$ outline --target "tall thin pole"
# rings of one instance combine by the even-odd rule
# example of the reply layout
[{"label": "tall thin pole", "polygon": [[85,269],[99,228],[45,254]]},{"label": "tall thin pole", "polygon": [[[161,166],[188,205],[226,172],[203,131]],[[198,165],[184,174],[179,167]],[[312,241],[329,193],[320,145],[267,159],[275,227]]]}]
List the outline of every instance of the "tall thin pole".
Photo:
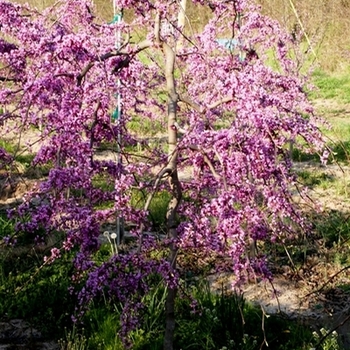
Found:
[{"label": "tall thin pole", "polygon": [[304,35],[308,45],[310,49],[316,60],[318,58],[316,53],[313,48],[313,47],[302,22],[295,6],[293,2],[293,0],[289,0],[290,5],[297,20]]},{"label": "tall thin pole", "polygon": [[[118,90],[116,98],[117,98],[117,103],[116,108],[113,114],[113,118],[116,123],[119,124],[117,138],[117,162],[120,167],[122,163],[121,148],[120,150],[122,139],[122,134],[120,125],[122,121],[122,97],[120,92],[121,84],[121,80],[118,76],[117,83],[117,90]],[[116,224],[117,236],[117,245],[120,245],[123,235],[124,231],[123,218],[118,215]],[[123,13],[122,9],[117,8],[114,0],[113,3],[113,10],[114,14],[113,23],[119,23],[122,21]],[[119,49],[121,45],[121,32],[119,28],[115,31],[115,45],[116,49]]]}]

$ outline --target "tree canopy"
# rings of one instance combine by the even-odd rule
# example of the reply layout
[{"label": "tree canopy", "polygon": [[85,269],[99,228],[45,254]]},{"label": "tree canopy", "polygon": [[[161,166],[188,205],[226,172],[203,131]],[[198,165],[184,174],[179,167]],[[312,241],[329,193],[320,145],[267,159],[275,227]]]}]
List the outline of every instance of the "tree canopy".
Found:
[{"label": "tree canopy", "polygon": [[[184,26],[178,22],[178,15],[185,12],[179,1],[150,1],[116,0],[116,9],[131,10],[127,21],[104,23],[95,16],[93,3],[87,0],[69,0],[60,2],[41,12],[28,6],[0,0],[0,96],[2,133],[15,132],[19,137],[28,130],[36,132],[39,149],[31,166],[49,165],[50,171],[10,214],[18,217],[17,230],[39,242],[52,232],[64,233],[63,245],[53,248],[47,263],[58,258],[63,250],[76,250],[74,265],[77,270],[75,280],[85,279],[85,285],[79,292],[77,315],[102,291],[122,302],[125,308],[140,309],[140,296],[148,289],[147,276],[159,273],[174,295],[179,275],[175,263],[178,251],[194,249],[222,258],[220,267],[235,272],[236,283],[244,282],[249,273],[271,278],[263,248],[256,252],[254,246],[264,242],[278,243],[295,235],[298,229],[306,227],[301,211],[293,200],[296,180],[288,144],[322,154],[324,145],[314,112],[305,92],[305,79],[300,75],[291,55],[291,48],[296,44],[292,35],[282,30],[277,22],[261,15],[257,6],[246,0],[218,1],[192,1],[199,8],[211,9],[211,17],[200,32],[195,32],[185,15]],[[103,224],[113,222],[120,217],[137,239],[138,247],[115,255],[101,264],[95,262],[92,255],[99,247]],[[148,215],[149,205],[156,194],[164,191],[170,193],[167,214],[167,238],[160,240],[143,233],[154,229]],[[168,137],[167,144],[142,141],[136,131],[149,124],[160,125],[159,133]],[[122,334],[137,326],[137,312],[124,312]],[[115,160],[98,157],[101,145],[107,145],[116,156]],[[170,258],[153,257],[151,251],[170,247]],[[0,149],[2,166],[6,170],[13,157]],[[145,194],[144,206],[140,209],[133,201],[136,192]],[[122,115],[117,121],[112,117],[120,96]],[[134,151],[140,141],[145,150],[141,154]],[[116,44],[116,33],[120,33],[120,40]],[[230,45],[222,45],[222,38]]]}]

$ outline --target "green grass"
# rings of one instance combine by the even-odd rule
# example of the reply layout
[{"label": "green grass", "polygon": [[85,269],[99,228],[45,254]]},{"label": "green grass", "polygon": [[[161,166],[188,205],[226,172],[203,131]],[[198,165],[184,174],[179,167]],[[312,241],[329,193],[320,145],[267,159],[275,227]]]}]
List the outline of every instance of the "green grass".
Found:
[{"label": "green grass", "polygon": [[345,244],[346,248],[350,248],[350,229],[349,214],[340,212],[335,210],[331,210],[322,214],[322,219],[317,216],[314,219],[315,230],[316,234],[322,237],[324,244],[329,248],[334,247],[336,244],[339,248]]},{"label": "green grass", "polygon": [[157,120],[150,120],[149,118],[145,118],[138,116],[134,116],[127,124],[127,128],[131,133],[135,133],[138,136],[145,136],[149,137],[154,136],[158,133],[163,133],[167,130],[165,126],[165,122],[164,122]]},{"label": "green grass", "polygon": [[[294,321],[287,320],[277,316],[264,315],[260,309],[246,302],[242,295],[227,293],[224,289],[218,294],[212,292],[207,282],[204,280],[195,282],[190,288],[183,290],[176,303],[176,315],[175,348],[186,350],[209,350],[226,349],[259,350],[265,339],[270,348],[278,350],[295,349],[293,350],[309,349],[313,341],[312,330]],[[138,329],[132,332],[129,336],[135,350],[162,349],[164,326],[164,307],[166,291],[162,285],[156,285],[143,299],[145,306],[142,321]],[[80,332],[81,336],[78,340],[80,344],[82,335],[88,339],[88,345],[86,349],[101,349],[120,350],[124,349],[118,336],[118,332],[120,328],[119,319],[120,308],[116,307],[112,309],[111,305],[100,303],[92,308],[86,316],[86,328]],[[192,308],[190,304],[196,301],[196,309]]]},{"label": "green grass", "polygon": [[[331,153],[329,157],[329,162],[334,163],[349,164],[350,158],[350,122],[348,116],[350,111],[348,105],[350,102],[350,74],[346,71],[336,74],[329,74],[318,69],[312,76],[312,83],[316,86],[316,90],[309,92],[309,96],[311,100],[315,105],[317,114],[323,117],[330,126],[330,129],[325,126],[320,126],[321,130],[325,137],[326,143]],[[301,149],[294,147],[292,154],[293,160],[299,162],[320,162],[320,155],[310,153],[306,153]]]},{"label": "green grass", "polygon": [[17,145],[12,142],[2,139],[0,139],[0,148],[2,148],[13,157],[14,161],[10,164],[6,164],[6,168],[14,173],[23,173],[27,175],[31,178],[40,176],[38,174],[48,173],[45,171],[45,167],[36,167],[35,169],[31,166],[33,160],[35,156],[34,154],[26,153],[19,149]]},{"label": "green grass", "polygon": [[[166,215],[168,204],[170,200],[170,194],[166,190],[162,190],[156,192],[153,198],[149,207],[149,219],[152,223],[154,229],[162,230],[166,223]],[[147,193],[144,191],[135,189],[132,194],[131,203],[135,208],[142,209],[144,208],[147,198]]]},{"label": "green grass", "polygon": [[347,71],[340,74],[329,74],[321,70],[317,70],[313,75],[313,81],[318,90],[311,92],[310,95],[311,99],[317,98],[321,99],[328,100],[332,99],[344,103],[350,103],[350,77]]},{"label": "green grass", "polygon": [[330,157],[330,161],[337,162],[345,164],[349,164],[350,158],[350,122],[345,113],[344,115],[334,114],[332,111],[326,114],[326,118],[332,126],[331,130],[324,130],[324,133],[328,139],[327,143],[332,152]]},{"label": "green grass", "polygon": [[9,236],[13,235],[14,231],[14,227],[15,223],[12,221],[8,219],[7,215],[6,210],[1,210],[0,213],[0,240],[7,236]]},{"label": "green grass", "polygon": [[305,185],[310,188],[314,188],[325,183],[330,184],[335,181],[333,177],[321,171],[319,172],[313,171],[303,170],[297,172],[299,178],[301,182]]}]

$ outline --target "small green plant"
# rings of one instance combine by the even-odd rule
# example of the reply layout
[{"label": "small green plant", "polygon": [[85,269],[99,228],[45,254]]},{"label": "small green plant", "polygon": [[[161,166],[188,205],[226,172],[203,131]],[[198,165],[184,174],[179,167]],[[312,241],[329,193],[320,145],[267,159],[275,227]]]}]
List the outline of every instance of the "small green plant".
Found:
[{"label": "small green plant", "polygon": [[313,332],[313,337],[315,342],[317,343],[315,348],[309,349],[312,350],[342,350],[344,349],[337,339],[339,339],[338,334],[336,331],[329,332],[326,328],[321,328],[319,332]]},{"label": "small green plant", "polygon": [[120,313],[118,310],[114,310],[103,302],[94,305],[85,316],[85,322],[86,326],[85,333],[89,335],[87,349],[119,350],[123,350],[124,348],[118,334],[120,327]]},{"label": "small green plant", "polygon": [[76,326],[73,326],[73,328],[71,331],[67,331],[67,329],[65,329],[65,336],[64,338],[59,340],[59,342],[60,350],[86,350],[87,348],[87,338],[82,334],[77,331]]},{"label": "small green plant", "polygon": [[0,239],[1,241],[4,237],[13,235],[14,231],[14,225],[15,225],[14,221],[9,220],[5,211],[0,211]]}]

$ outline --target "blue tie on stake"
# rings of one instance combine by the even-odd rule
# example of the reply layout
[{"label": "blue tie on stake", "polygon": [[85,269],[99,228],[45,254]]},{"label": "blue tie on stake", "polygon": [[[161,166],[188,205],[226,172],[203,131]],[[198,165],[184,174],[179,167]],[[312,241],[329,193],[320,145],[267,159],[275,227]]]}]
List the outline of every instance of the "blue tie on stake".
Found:
[{"label": "blue tie on stake", "polygon": [[[231,52],[233,52],[235,49],[238,50],[238,54],[240,62],[244,62],[246,54],[241,50],[242,42],[241,43],[238,39],[232,38],[217,38],[216,41],[218,44]],[[237,24],[239,29],[241,28],[242,22],[241,24],[242,17],[242,13],[237,13]]]},{"label": "blue tie on stake", "polygon": [[123,16],[123,12],[122,14],[123,11],[120,12],[114,15],[114,17],[112,21],[108,23],[111,24],[117,23],[121,21]]},{"label": "blue tie on stake", "polygon": [[237,47],[239,46],[239,43],[237,39],[231,38],[233,39],[219,38],[221,39],[216,39],[216,41],[219,45],[224,47],[229,50],[232,51]]},{"label": "blue tie on stake", "polygon": [[[116,107],[112,114],[112,119],[114,122],[119,120],[121,115],[121,110],[117,107]],[[118,99],[121,97],[117,96]]]},{"label": "blue tie on stake", "polygon": [[[114,122],[120,120],[121,116],[121,97],[119,93],[118,93],[116,97],[117,97],[117,104],[116,108],[113,112],[112,115],[112,119]],[[122,9],[119,13],[115,14],[113,20],[109,23],[111,24],[118,23],[122,21],[123,15],[123,11]],[[117,34],[116,32],[116,46],[117,50],[120,46],[121,44],[121,36],[119,31]],[[120,81],[118,78],[118,88],[120,85]],[[115,12],[116,12],[115,8],[114,11]]]},{"label": "blue tie on stake", "polygon": [[215,40],[218,44],[231,52],[232,52],[236,49],[238,50],[238,54],[240,62],[244,62],[245,58],[245,54],[240,48],[240,44],[239,40],[232,38],[231,39],[225,38],[219,38]]}]

